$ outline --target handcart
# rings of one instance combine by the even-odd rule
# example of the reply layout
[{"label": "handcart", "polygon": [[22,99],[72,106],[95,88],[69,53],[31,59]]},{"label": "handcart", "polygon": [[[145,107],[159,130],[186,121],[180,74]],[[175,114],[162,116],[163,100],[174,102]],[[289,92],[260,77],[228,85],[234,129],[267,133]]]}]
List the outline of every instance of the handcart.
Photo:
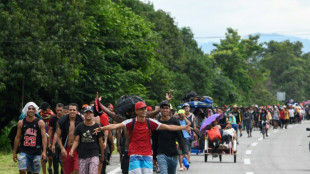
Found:
[{"label": "handcart", "polygon": [[206,163],[208,159],[208,155],[211,155],[213,157],[219,157],[220,162],[222,162],[222,155],[229,155],[234,156],[234,163],[236,163],[237,159],[237,142],[236,140],[232,140],[232,142],[227,146],[229,147],[222,146],[216,147],[218,148],[209,147],[208,138],[207,134],[206,136],[205,134],[205,140],[204,153],[205,161]]}]

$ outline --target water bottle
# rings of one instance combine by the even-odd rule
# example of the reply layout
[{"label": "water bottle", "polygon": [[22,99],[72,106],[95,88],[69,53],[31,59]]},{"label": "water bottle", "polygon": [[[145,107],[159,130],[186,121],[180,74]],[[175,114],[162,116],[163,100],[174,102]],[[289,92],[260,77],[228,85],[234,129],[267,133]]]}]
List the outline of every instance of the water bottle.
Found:
[{"label": "water bottle", "polygon": [[190,163],[189,165],[188,161],[186,157],[183,157],[183,162],[184,166],[188,169],[190,167]]}]

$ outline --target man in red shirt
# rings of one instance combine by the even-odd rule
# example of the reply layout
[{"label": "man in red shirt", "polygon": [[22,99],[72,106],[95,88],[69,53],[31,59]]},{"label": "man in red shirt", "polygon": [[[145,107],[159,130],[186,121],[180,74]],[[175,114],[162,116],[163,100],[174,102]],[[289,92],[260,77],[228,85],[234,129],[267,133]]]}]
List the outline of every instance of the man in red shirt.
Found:
[{"label": "man in red shirt", "polygon": [[146,119],[147,111],[147,105],[143,102],[137,102],[135,106],[135,112],[137,115],[137,117],[133,119],[129,119],[117,124],[111,124],[107,126],[96,129],[96,132],[100,132],[102,130],[112,130],[116,129],[125,128],[129,131],[130,139],[128,153],[130,157],[129,168],[129,173],[148,173],[153,174],[153,161],[151,143],[151,133],[155,130],[165,130],[176,131],[185,130],[190,131],[192,127],[188,126],[180,126],[163,124],[153,119]]},{"label": "man in red shirt", "polygon": [[283,108],[281,107],[279,107],[279,111],[281,124],[280,126],[283,130],[283,126],[285,125],[285,120],[286,122],[285,117],[285,113]]}]

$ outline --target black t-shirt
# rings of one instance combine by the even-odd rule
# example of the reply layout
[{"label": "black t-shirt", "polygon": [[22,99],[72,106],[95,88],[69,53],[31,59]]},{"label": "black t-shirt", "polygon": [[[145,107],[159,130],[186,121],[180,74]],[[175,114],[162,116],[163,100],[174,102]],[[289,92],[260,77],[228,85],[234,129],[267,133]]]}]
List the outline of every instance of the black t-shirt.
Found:
[{"label": "black t-shirt", "polygon": [[[182,151],[184,150],[185,152],[185,149],[182,131],[175,131],[161,130],[157,130],[159,131],[154,131],[153,134],[152,139],[153,137],[153,147],[154,155],[163,154],[167,155],[168,156],[177,156],[178,154],[178,152],[176,146],[176,140],[178,140],[178,142],[181,147]],[[172,117],[167,121],[160,121],[162,120],[158,119],[159,122],[169,125],[180,125],[180,124],[177,118]]]},{"label": "black t-shirt", "polygon": [[238,123],[241,122],[240,113],[239,111],[232,111],[232,115],[234,115],[236,119],[237,124]]},{"label": "black t-shirt", "polygon": [[49,126],[53,128],[52,136],[55,134],[56,130],[57,121],[58,121],[57,115],[55,115],[51,117],[49,124]]},{"label": "black t-shirt", "polygon": [[101,132],[93,135],[94,129],[99,127],[99,124],[95,123],[95,124],[91,126],[86,126],[83,121],[76,127],[74,135],[76,136],[79,135],[80,137],[79,145],[77,148],[77,150],[79,158],[88,158],[96,156],[99,156],[99,142],[98,138],[103,136],[103,134]]},{"label": "black t-shirt", "polygon": [[243,119],[244,117],[244,122],[250,123],[251,122],[253,118],[253,114],[251,113],[246,112],[246,114],[245,112]]},{"label": "black t-shirt", "polygon": [[260,118],[261,122],[262,120],[266,121],[267,119],[267,113],[265,112],[261,112],[260,114]]}]

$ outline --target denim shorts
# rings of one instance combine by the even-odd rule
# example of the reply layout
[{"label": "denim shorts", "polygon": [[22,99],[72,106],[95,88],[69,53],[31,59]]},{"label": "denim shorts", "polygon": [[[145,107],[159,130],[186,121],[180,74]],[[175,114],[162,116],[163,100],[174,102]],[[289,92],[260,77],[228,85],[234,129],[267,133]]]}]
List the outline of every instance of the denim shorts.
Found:
[{"label": "denim shorts", "polygon": [[190,140],[186,138],[182,139],[184,140],[184,143],[186,151],[184,153],[182,150],[179,144],[178,148],[178,153],[179,155],[186,154],[189,152],[190,152],[191,149]]},{"label": "denim shorts", "polygon": [[18,158],[19,170],[26,170],[28,165],[30,165],[31,172],[36,173],[40,173],[41,165],[41,155],[29,155],[25,153],[21,152],[20,153]]}]

